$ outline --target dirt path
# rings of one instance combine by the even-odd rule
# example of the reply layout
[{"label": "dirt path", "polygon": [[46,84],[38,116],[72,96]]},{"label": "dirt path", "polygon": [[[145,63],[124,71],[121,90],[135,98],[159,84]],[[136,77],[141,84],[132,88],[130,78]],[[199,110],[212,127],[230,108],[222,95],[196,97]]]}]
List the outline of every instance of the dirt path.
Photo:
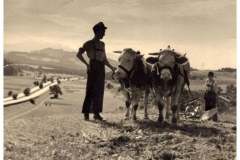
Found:
[{"label": "dirt path", "polygon": [[[229,121],[224,120],[218,123],[211,122],[201,123],[194,123],[188,120],[180,123],[177,127],[167,124],[165,126],[159,125],[156,121],[156,109],[150,108],[151,116],[149,121],[143,120],[143,110],[139,110],[138,115],[139,120],[135,122],[123,120],[124,111],[121,106],[125,105],[120,95],[115,95],[114,91],[106,90],[104,102],[104,114],[105,122],[89,121],[84,121],[81,114],[81,106],[85,92],[84,89],[84,83],[77,82],[67,82],[62,85],[64,95],[61,99],[55,100],[43,97],[36,106],[26,104],[13,108],[5,108],[4,111],[5,116],[4,129],[5,140],[4,144],[5,148],[5,159],[24,159],[28,160],[47,159],[62,160],[71,159],[75,160],[82,159],[143,159],[162,159],[167,160],[174,159],[234,159],[236,149],[235,144],[236,137],[235,122],[229,123]],[[46,102],[51,105],[46,106]]]}]

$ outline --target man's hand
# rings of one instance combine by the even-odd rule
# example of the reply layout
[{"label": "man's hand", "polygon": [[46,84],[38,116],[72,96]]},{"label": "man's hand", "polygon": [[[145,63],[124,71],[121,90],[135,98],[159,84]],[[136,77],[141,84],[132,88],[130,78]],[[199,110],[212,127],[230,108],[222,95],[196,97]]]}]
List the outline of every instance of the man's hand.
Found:
[{"label": "man's hand", "polygon": [[115,73],[116,67],[112,66],[106,58],[105,63],[105,65],[111,69],[113,73]]}]

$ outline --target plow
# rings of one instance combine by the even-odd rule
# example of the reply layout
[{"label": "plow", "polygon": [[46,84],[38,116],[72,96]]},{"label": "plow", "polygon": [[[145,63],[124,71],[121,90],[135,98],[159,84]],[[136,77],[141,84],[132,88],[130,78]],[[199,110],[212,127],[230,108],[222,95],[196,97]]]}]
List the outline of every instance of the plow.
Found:
[{"label": "plow", "polygon": [[217,107],[207,111],[205,111],[204,106],[204,104],[200,97],[194,98],[184,103],[183,105],[185,108],[184,113],[183,111],[184,118],[199,119],[201,121],[205,121],[211,119],[214,115],[218,113],[219,107],[225,107],[231,104],[233,102],[230,99],[222,95],[219,95],[218,97],[218,101],[220,101],[224,103],[226,105],[222,106],[217,105]]}]

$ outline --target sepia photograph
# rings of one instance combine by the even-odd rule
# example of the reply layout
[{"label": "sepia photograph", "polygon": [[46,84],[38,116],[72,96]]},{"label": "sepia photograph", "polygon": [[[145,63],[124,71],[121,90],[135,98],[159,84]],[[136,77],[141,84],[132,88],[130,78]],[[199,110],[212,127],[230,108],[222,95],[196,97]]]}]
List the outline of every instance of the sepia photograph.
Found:
[{"label": "sepia photograph", "polygon": [[3,0],[3,132],[3,160],[236,160],[237,146],[237,7],[237,0],[87,0]]}]

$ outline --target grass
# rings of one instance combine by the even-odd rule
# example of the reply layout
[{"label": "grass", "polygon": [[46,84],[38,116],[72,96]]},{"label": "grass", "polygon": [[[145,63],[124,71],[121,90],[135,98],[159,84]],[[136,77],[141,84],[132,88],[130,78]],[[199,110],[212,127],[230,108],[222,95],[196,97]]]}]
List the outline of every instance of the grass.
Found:
[{"label": "grass", "polygon": [[33,83],[35,80],[33,78],[17,76],[4,76],[4,97],[7,97],[8,92],[11,91],[16,92],[14,93],[19,93],[23,91],[24,89],[29,87],[29,88],[33,87]]}]

